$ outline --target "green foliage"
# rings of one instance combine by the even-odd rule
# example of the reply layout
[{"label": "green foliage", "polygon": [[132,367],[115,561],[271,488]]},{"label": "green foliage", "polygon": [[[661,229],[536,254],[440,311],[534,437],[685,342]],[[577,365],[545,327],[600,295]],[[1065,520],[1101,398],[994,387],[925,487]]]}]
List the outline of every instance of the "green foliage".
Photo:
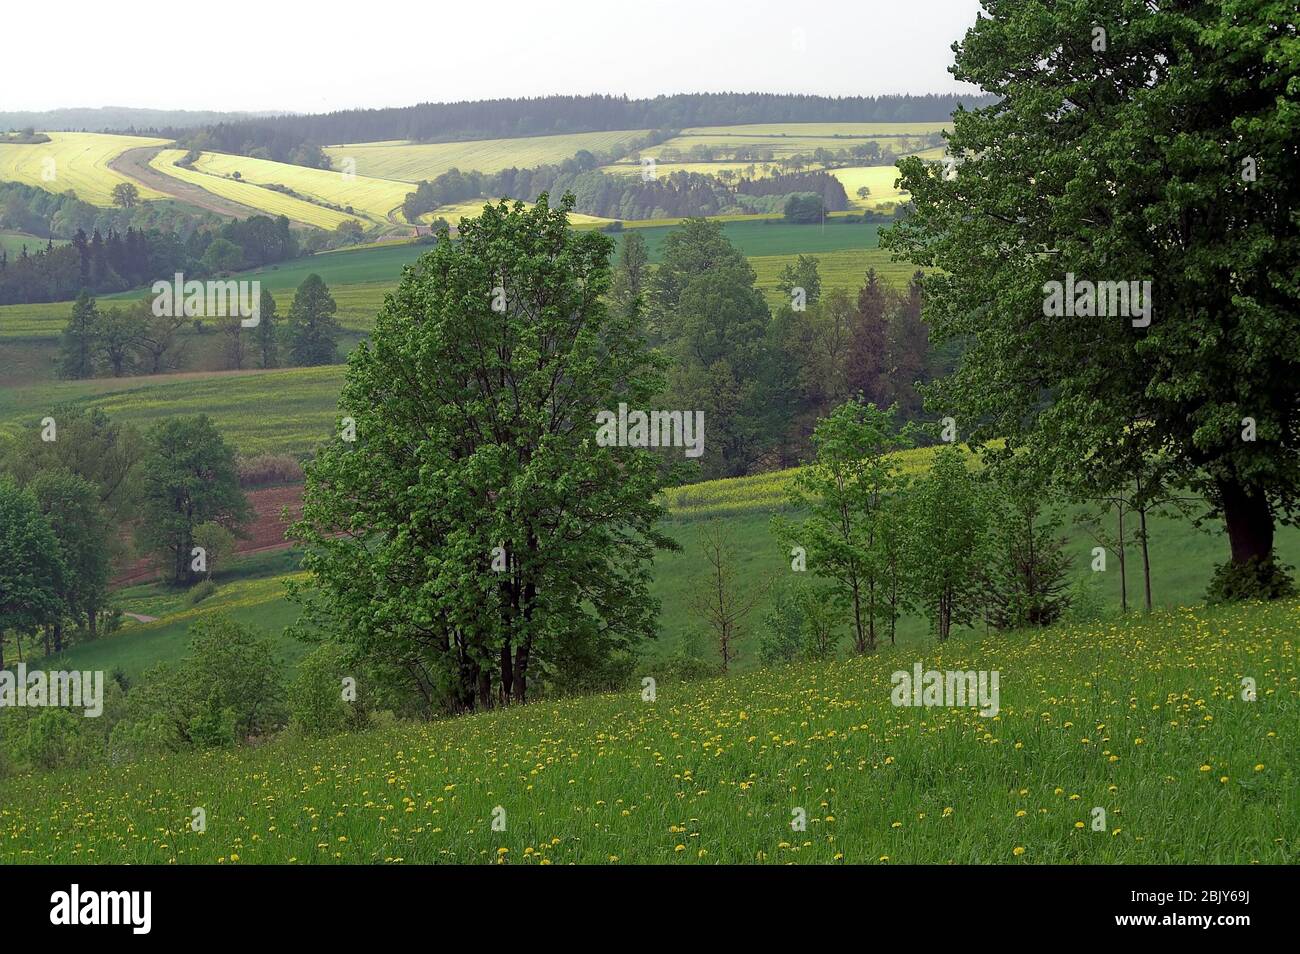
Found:
[{"label": "green foliage", "polygon": [[86,378],[94,376],[95,358],[98,341],[99,316],[95,301],[84,289],[73,304],[72,312],[61,338],[58,365],[60,376],[67,378]]},{"label": "green foliage", "polygon": [[[970,345],[957,370],[934,388],[934,403],[970,427],[975,440],[996,436],[1067,473],[1089,468],[1115,469],[1139,456],[1160,460],[1171,483],[1204,492],[1225,522],[1234,563],[1271,552],[1276,518],[1294,515],[1300,499],[1300,402],[1294,400],[1300,353],[1294,318],[1300,305],[1300,181],[1290,171],[1300,130],[1300,87],[1295,86],[1294,36],[1276,27],[1295,13],[1286,1],[1258,3],[1125,4],[1113,7],[1105,50],[1094,48],[1098,4],[1038,4],[1030,17],[1016,4],[999,5],[980,17],[957,48],[954,75],[998,96],[995,104],[957,113],[948,151],[956,158],[955,175],[913,157],[898,162],[914,210],[881,241],[915,263],[940,269],[927,278],[926,316],[939,340]],[[1068,274],[1083,282],[1150,283],[1144,307],[1100,315],[1077,290],[1078,315],[1053,314],[1049,294],[1068,288]]]},{"label": "green foliage", "polygon": [[221,614],[199,618],[190,628],[189,653],[179,665],[161,664],[148,671],[128,695],[125,722],[131,724],[117,733],[122,744],[134,747],[211,746],[226,745],[268,732],[282,725],[287,717],[282,669],[269,641],[249,627],[238,624]]},{"label": "green foliage", "polygon": [[941,641],[949,637],[953,625],[973,622],[981,609],[981,582],[989,562],[989,519],[986,504],[975,476],[971,474],[962,451],[948,446],[936,454],[930,471],[915,481],[908,493],[906,517],[906,552],[910,570],[907,581],[917,603],[926,611]]},{"label": "green foliage", "polygon": [[253,337],[259,361],[259,367],[265,369],[279,367],[279,345],[278,338],[279,326],[276,301],[268,288],[262,288],[260,295],[259,322],[254,332]]},{"label": "green foliage", "polygon": [[337,359],[337,343],[340,327],[335,317],[337,305],[320,275],[313,273],[306,277],[296,291],[288,313],[289,360],[292,365],[310,366],[334,363]]},{"label": "green foliage", "polygon": [[66,607],[62,597],[67,572],[59,542],[32,495],[20,489],[7,477],[0,477],[0,668],[3,664],[4,641],[8,630],[31,633],[40,626],[53,624],[60,619]]},{"label": "green foliage", "polygon": [[217,590],[217,584],[211,578],[205,578],[196,583],[186,591],[185,601],[189,606],[194,606],[213,595]]},{"label": "green foliage", "polygon": [[303,517],[292,532],[308,547],[303,561],[316,583],[304,620],[325,630],[360,661],[389,665],[407,673],[408,692],[437,709],[461,710],[528,698],[529,685],[567,658],[610,658],[652,634],[657,603],[648,595],[649,561],[656,548],[674,546],[655,526],[663,511],[655,499],[664,481],[658,465],[645,450],[596,444],[596,414],[624,403],[642,408],[661,387],[660,363],[646,348],[637,318],[605,308],[612,240],[596,232],[576,233],[566,223],[569,198],[561,208],[498,204],[461,224],[459,241],[442,240],[407,274],[378,317],[373,338],[351,354],[339,412],[355,419],[357,441],[330,443],[308,467]]},{"label": "green foliage", "polygon": [[210,579],[214,571],[224,564],[225,559],[234,553],[236,542],[234,534],[219,523],[208,521],[193,528],[192,537],[194,545],[202,549],[206,566],[206,576]]},{"label": "green foliage", "polygon": [[239,269],[243,264],[244,254],[242,248],[225,238],[216,237],[208,246],[201,259],[201,265],[210,272],[218,274],[231,272]]},{"label": "green foliage", "polygon": [[[342,646],[324,642],[300,661],[296,678],[289,688],[288,704],[294,728],[307,735],[323,736],[360,728],[366,724],[368,712],[366,690],[368,680],[360,677],[356,666],[351,665]],[[344,677],[355,679],[355,700],[344,699]]]},{"label": "green foliage", "polygon": [[[42,471],[31,481],[30,488],[57,541],[65,571],[60,582],[60,595],[64,605],[63,615],[87,623],[97,617],[107,600],[109,574],[111,566],[111,542],[114,530],[100,502],[96,488],[86,479],[63,470]],[[55,652],[62,649],[62,619],[55,622]]]},{"label": "green foliage", "polygon": [[755,287],[755,273],[739,250],[728,241],[720,223],[702,219],[688,219],[662,242],[663,259],[650,281],[649,325],[654,340],[662,341],[676,359],[665,398],[669,407],[702,410],[709,431],[701,464],[705,476],[735,476],[748,470],[784,428],[764,419],[767,400],[766,329],[770,316],[762,296]]},{"label": "green foliage", "polygon": [[790,492],[790,506],[809,511],[809,517],[797,526],[783,520],[776,521],[777,535],[788,544],[805,548],[808,571],[831,584],[828,592],[835,605],[849,615],[857,652],[875,651],[879,625],[891,625],[897,617],[897,606],[890,600],[889,569],[882,532],[886,499],[902,487],[898,460],[891,453],[911,444],[910,432],[896,429],[893,409],[883,410],[858,398],[844,403],[818,424],[812,436],[817,458],[797,474]]},{"label": "green foliage", "polygon": [[213,521],[236,528],[248,518],[249,506],[239,486],[234,454],[206,414],[190,418],[170,418],[154,426],[149,433],[149,452],[143,463],[142,520],[136,534],[143,548],[158,557],[167,577],[186,584],[198,578],[192,560],[195,527]]},{"label": "green foliage", "polygon": [[1274,600],[1292,597],[1296,594],[1296,586],[1291,574],[1295,568],[1280,564],[1273,555],[1266,557],[1253,557],[1240,563],[1230,561],[1222,564],[1217,568],[1205,596],[1210,603],[1217,603],[1248,600]]},{"label": "green foliage", "polygon": [[1034,475],[1016,475],[1010,468],[1002,472],[987,473],[986,503],[989,523],[988,560],[983,582],[984,617],[996,629],[1012,629],[1050,625],[1062,617],[1070,604],[1069,579],[1070,559],[1063,551],[1062,520],[1058,512],[1043,504],[1049,489]]},{"label": "green foliage", "polygon": [[760,632],[758,653],[761,661],[766,664],[790,662],[795,659],[801,649],[804,620],[797,587],[792,584],[775,587],[771,607],[764,617]]},{"label": "green foliage", "polygon": [[822,197],[816,193],[791,193],[784,203],[783,214],[786,221],[798,224],[811,224],[821,222],[825,212],[825,205]]}]

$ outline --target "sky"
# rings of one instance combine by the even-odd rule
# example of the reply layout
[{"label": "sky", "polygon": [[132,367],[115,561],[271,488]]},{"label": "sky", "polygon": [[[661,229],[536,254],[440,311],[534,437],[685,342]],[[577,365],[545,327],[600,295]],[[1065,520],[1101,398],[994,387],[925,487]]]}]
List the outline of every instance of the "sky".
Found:
[{"label": "sky", "polygon": [[951,45],[974,22],[980,0],[476,0],[472,2],[364,0],[302,2],[233,0],[203,4],[162,0],[135,0],[127,5],[75,0],[58,8],[63,22],[52,26],[46,4],[14,3],[5,5],[5,75],[26,79],[0,89],[0,112],[109,105],[153,108],[306,112],[550,94],[615,93],[637,98],[680,92],[787,92],[838,95],[974,92],[950,76]]}]

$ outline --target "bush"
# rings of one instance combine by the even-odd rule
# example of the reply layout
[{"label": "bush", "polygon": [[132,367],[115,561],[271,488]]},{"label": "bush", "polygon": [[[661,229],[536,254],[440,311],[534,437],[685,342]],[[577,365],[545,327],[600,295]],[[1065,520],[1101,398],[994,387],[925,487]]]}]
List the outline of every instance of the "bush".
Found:
[{"label": "bush", "polygon": [[810,224],[820,222],[825,212],[825,207],[822,197],[815,193],[790,193],[784,202],[783,211],[784,217],[787,222],[801,224]]},{"label": "bush", "polygon": [[794,584],[789,584],[775,591],[772,609],[764,617],[758,651],[760,660],[767,664],[793,661],[798,654],[803,640],[804,617]]},{"label": "bush", "polygon": [[[316,648],[300,662],[296,679],[289,689],[288,704],[293,727],[306,735],[328,735],[363,727],[367,721],[367,699],[361,692],[367,681],[359,677],[355,667],[350,666],[342,648],[332,643],[325,643]],[[344,698],[344,677],[356,678],[356,697],[350,701]]]},{"label": "bush", "polygon": [[1069,623],[1090,623],[1100,621],[1108,615],[1105,600],[1100,587],[1087,578],[1076,580],[1069,589],[1068,604],[1062,617],[1063,621]]},{"label": "bush", "polygon": [[190,718],[188,728],[188,735],[192,743],[198,748],[218,748],[233,745],[237,736],[237,717],[234,709],[229,706],[222,706],[218,694],[214,691]]},{"label": "bush", "polygon": [[1296,586],[1290,574],[1295,568],[1279,564],[1271,554],[1268,558],[1256,557],[1242,563],[1228,562],[1219,566],[1216,570],[1206,594],[1207,601],[1212,604],[1250,600],[1275,600],[1296,596]]},{"label": "bush", "polygon": [[178,666],[158,665],[149,670],[127,696],[127,722],[148,726],[153,738],[123,737],[119,741],[161,746],[207,746],[227,744],[266,733],[283,724],[286,715],[282,667],[269,640],[252,629],[215,614],[191,624],[189,654]]},{"label": "bush", "polygon": [[691,682],[720,677],[721,671],[719,663],[679,651],[663,660],[657,661],[649,666],[649,673],[660,683]]},{"label": "bush", "polygon": [[190,588],[187,592],[185,598],[187,603],[192,606],[196,605],[215,593],[217,589],[217,585],[210,579],[204,579]]},{"label": "bush", "polygon": [[83,715],[64,708],[42,708],[26,721],[26,732],[19,736],[17,754],[20,760],[39,770],[46,771],[67,766],[81,766],[89,755],[90,741],[82,723],[86,721]]},{"label": "bush", "polygon": [[302,467],[296,459],[288,455],[267,453],[248,457],[242,457],[237,460],[238,481],[241,488],[246,488],[301,483],[304,477]]}]

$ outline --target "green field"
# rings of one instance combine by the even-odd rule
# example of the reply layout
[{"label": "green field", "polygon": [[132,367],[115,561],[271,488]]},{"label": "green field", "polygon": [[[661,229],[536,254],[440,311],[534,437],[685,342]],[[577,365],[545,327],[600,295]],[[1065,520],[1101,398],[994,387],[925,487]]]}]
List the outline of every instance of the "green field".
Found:
[{"label": "green field", "polygon": [[[800,664],[707,682],[658,686],[655,702],[642,701],[640,691],[544,702],[423,725],[397,725],[314,742],[286,735],[257,747],[203,752],[0,782],[0,859],[7,863],[730,863],[1297,863],[1300,859],[1300,766],[1297,632],[1300,602],[1190,609],[1125,622],[1060,627],[1029,633],[958,636],[945,645],[908,646],[829,664]],[[998,671],[998,715],[985,719],[973,707],[919,710],[891,705],[892,672],[922,669]],[[1246,703],[1239,695],[1243,675],[1258,680],[1258,700]],[[194,807],[206,811],[206,832],[189,830]],[[797,808],[807,817],[806,831],[791,831]],[[1098,806],[1106,811],[1103,831],[1090,827]]]},{"label": "green field", "polygon": [[112,205],[111,192],[118,183],[130,182],[136,185],[141,199],[161,199],[165,196],[109,168],[108,163],[126,150],[136,147],[165,144],[166,140],[152,138],[94,133],[49,132],[50,142],[35,144],[0,143],[0,181],[14,181],[55,193],[71,190],[84,202],[105,207]]},{"label": "green field", "polygon": [[343,377],[344,365],[264,371],[195,372],[146,377],[50,382],[41,386],[0,392],[0,433],[12,433],[22,426],[38,420],[59,404],[69,402],[99,407],[115,419],[144,427],[170,416],[208,414],[239,453],[249,455],[266,452],[306,453],[331,434],[336,420],[335,406]]},{"label": "green field", "polygon": [[[17,258],[25,247],[30,256],[47,247],[49,240],[23,232],[0,230],[0,251],[8,255],[11,260]],[[54,246],[60,246],[68,243],[66,239],[54,239]]]},{"label": "green field", "polygon": [[583,150],[602,152],[644,136],[645,129],[439,143],[415,143],[395,141],[338,145],[325,148],[335,169],[343,170],[347,160],[351,160],[358,175],[413,182],[432,179],[454,167],[463,172],[474,171],[490,173],[513,167],[525,168],[560,162]]}]

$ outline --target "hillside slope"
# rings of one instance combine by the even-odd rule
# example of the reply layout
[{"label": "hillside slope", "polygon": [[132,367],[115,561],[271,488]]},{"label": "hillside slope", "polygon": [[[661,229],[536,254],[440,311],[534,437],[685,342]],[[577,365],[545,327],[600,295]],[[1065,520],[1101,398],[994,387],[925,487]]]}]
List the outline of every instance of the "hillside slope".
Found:
[{"label": "hillside slope", "polygon": [[[635,692],[564,700],[424,725],[397,726],[317,741],[281,737],[259,748],[211,752],[0,783],[0,862],[490,862],[507,863],[620,862],[1295,863],[1300,860],[1300,671],[1300,601],[1217,609],[1189,608],[1131,623],[957,639],[921,653],[903,649],[826,665],[802,665],[701,683],[659,687],[654,703]],[[891,673],[922,668],[999,671],[999,713],[986,719],[973,708],[918,709],[891,705]],[[1258,682],[1257,701],[1241,699],[1242,678]],[[195,807],[206,812],[206,833],[189,830]],[[806,831],[791,830],[797,808],[806,815]],[[1091,826],[1097,808],[1105,810],[1104,831]]]}]

